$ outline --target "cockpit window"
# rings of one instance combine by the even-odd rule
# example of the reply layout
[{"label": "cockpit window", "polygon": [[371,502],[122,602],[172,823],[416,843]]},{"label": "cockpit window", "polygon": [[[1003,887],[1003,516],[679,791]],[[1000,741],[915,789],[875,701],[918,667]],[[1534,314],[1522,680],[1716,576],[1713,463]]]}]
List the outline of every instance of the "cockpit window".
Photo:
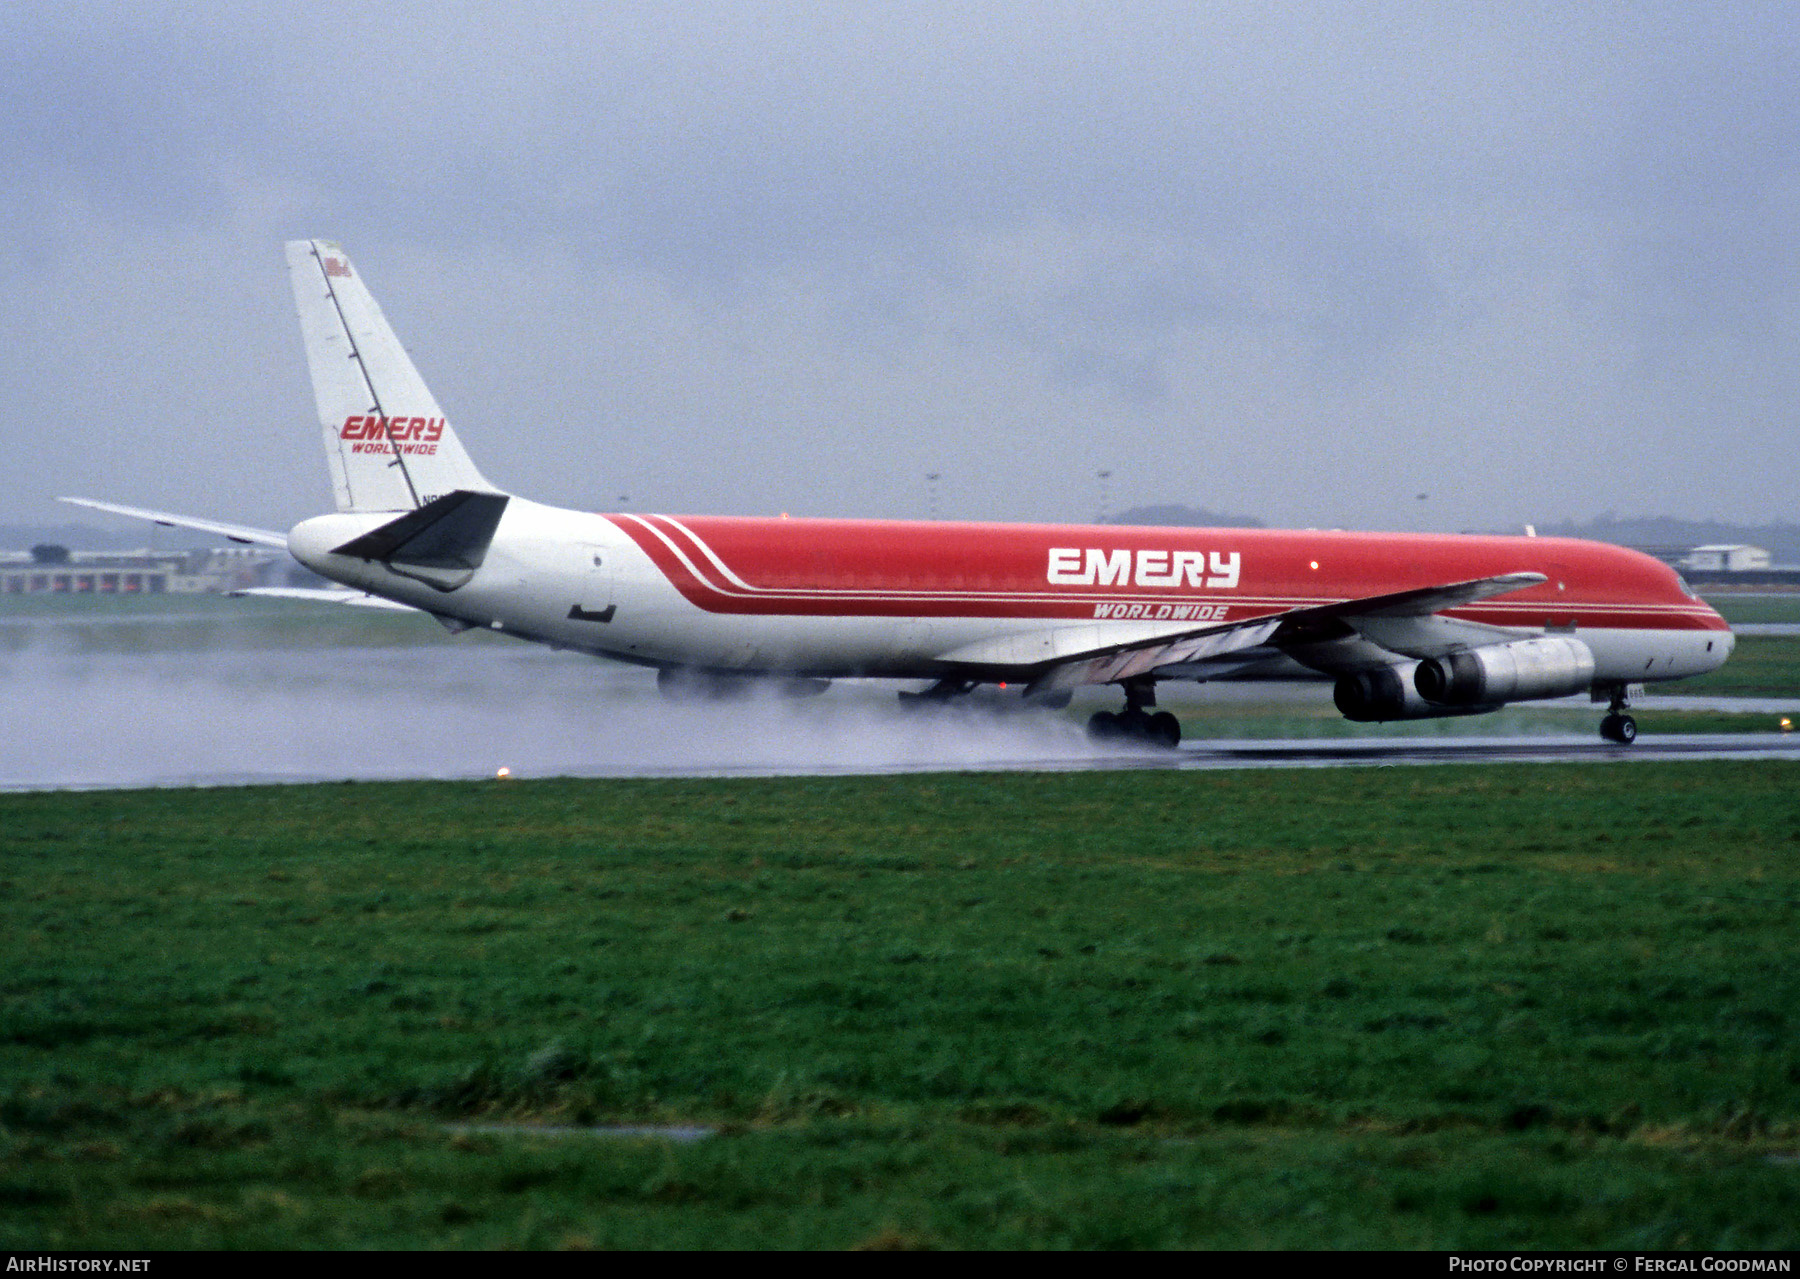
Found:
[{"label": "cockpit window", "polygon": [[1679,572],[1676,572],[1675,576],[1680,587],[1685,594],[1692,599],[1699,600],[1700,598],[1693,588]]}]

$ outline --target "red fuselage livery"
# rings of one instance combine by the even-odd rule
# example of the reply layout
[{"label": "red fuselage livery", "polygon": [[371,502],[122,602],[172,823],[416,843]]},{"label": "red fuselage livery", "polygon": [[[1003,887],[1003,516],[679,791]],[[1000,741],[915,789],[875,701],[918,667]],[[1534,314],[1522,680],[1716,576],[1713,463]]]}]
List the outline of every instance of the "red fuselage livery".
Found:
[{"label": "red fuselage livery", "polygon": [[608,633],[586,637],[599,652],[661,667],[671,687],[768,673],[792,677],[886,676],[936,679],[928,695],[951,696],[984,682],[1018,682],[1030,697],[1053,698],[1083,684],[1117,683],[1127,696],[1123,715],[1097,718],[1096,731],[1169,740],[1171,720],[1149,713],[1157,680],[1322,677],[1336,680],[1338,707],[1353,720],[1392,720],[1481,713],[1512,701],[1590,693],[1613,703],[1602,731],[1612,740],[1631,740],[1636,727],[1623,712],[1632,686],[1713,670],[1734,646],[1727,624],[1663,563],[1627,548],[1568,539],[1243,529],[985,524],[608,514],[608,533],[567,534],[606,552]]},{"label": "red fuselage livery", "polygon": [[[1444,613],[1507,627],[1729,631],[1717,613],[1687,591],[1674,569],[1622,547],[1569,539],[1238,529],[1039,525],[633,515],[609,515],[684,599],[709,613],[813,616],[968,617],[1023,619],[1166,618],[1173,607],[1209,607],[1208,620],[1241,622],[1303,608],[1489,576],[1496,571],[1543,573],[1545,582]],[[1163,566],[1184,557],[1231,567],[1232,573],[1165,583]],[[1101,559],[1132,564],[1133,571],[1071,583],[1058,566]]]}]

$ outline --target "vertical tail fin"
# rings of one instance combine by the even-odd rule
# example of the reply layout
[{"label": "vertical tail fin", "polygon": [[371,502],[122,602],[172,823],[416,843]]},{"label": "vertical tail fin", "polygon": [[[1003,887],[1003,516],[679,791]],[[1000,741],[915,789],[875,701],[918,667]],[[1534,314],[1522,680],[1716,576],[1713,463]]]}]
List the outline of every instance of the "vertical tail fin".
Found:
[{"label": "vertical tail fin", "polygon": [[339,246],[326,240],[288,241],[286,250],[337,506],[340,511],[397,511],[413,509],[454,490],[498,492],[475,467],[373,298]]}]

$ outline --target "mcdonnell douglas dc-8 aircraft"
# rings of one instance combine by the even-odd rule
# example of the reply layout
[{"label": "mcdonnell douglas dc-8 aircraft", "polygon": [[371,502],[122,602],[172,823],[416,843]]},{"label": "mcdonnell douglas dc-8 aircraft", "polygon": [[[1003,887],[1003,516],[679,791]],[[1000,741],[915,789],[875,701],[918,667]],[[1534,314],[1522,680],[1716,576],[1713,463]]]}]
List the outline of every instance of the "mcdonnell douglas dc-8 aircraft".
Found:
[{"label": "mcdonnell douglas dc-8 aircraft", "polygon": [[81,505],[286,548],[304,566],[367,597],[428,612],[453,632],[475,627],[654,668],[671,695],[721,693],[763,682],[788,692],[816,691],[839,676],[933,681],[905,698],[948,701],[987,683],[1021,688],[1024,702],[1060,706],[1081,686],[1117,685],[1125,705],[1089,720],[1093,737],[1176,746],[1179,722],[1155,708],[1158,681],[1315,677],[1336,680],[1335,705],[1352,721],[1387,721],[1485,713],[1510,702],[1586,693],[1610,704],[1600,734],[1621,745],[1636,739],[1627,699],[1640,685],[1706,673],[1725,661],[1735,641],[1725,622],[1661,562],[1625,548],[1568,539],[1308,531],[604,514],[544,506],[499,489],[477,469],[345,253],[333,242],[290,241],[286,251],[338,508],[283,533],[76,498]]}]

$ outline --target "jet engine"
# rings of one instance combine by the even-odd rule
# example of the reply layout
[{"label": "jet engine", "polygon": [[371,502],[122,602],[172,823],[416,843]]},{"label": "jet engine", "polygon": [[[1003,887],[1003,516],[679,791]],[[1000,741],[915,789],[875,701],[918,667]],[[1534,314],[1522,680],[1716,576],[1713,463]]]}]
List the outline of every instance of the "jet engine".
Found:
[{"label": "jet engine", "polygon": [[1340,676],[1334,690],[1334,703],[1345,718],[1355,722],[1381,722],[1478,714],[1497,709],[1497,705],[1442,705],[1429,702],[1421,697],[1415,686],[1415,663],[1408,662]]},{"label": "jet engine", "polygon": [[1478,647],[1419,662],[1414,677],[1415,690],[1425,701],[1440,707],[1489,706],[1512,701],[1559,697],[1588,690],[1595,679],[1595,656],[1586,644],[1571,636],[1546,636]]}]

